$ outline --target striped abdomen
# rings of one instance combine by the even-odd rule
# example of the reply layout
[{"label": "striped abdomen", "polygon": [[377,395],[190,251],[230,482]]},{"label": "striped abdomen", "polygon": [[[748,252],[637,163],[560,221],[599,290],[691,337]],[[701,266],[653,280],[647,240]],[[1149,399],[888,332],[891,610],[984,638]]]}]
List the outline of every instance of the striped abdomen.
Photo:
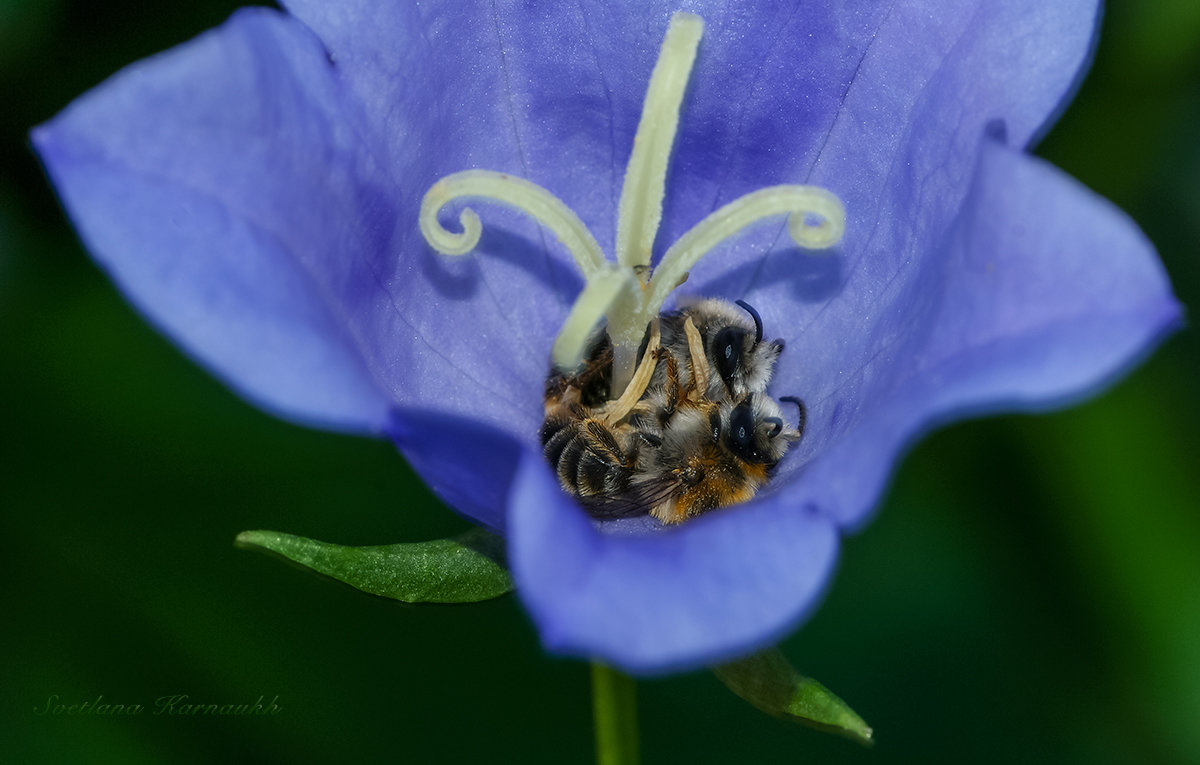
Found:
[{"label": "striped abdomen", "polygon": [[637,462],[637,436],[631,428],[622,425],[617,433],[596,419],[585,416],[579,409],[569,413],[555,412],[546,418],[540,432],[544,455],[556,472],[562,486],[585,504],[597,509],[628,492]]}]

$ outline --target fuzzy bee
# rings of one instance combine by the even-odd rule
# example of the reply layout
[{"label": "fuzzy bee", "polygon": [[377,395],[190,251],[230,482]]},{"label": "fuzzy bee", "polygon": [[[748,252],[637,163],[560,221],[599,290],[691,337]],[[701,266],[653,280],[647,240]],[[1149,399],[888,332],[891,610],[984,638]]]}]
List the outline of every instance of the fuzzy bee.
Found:
[{"label": "fuzzy bee", "polygon": [[[680,363],[680,382],[686,387],[692,385],[692,374],[699,369],[699,379],[707,381],[699,389],[704,396],[714,401],[740,399],[748,394],[765,392],[785,343],[780,339],[764,341],[762,320],[757,311],[742,299],[733,304],[720,299],[705,299],[661,316],[661,343]],[[665,367],[659,366],[650,387],[665,385]],[[692,335],[687,325],[689,319],[695,331]]]},{"label": "fuzzy bee", "polygon": [[545,419],[540,433],[545,456],[554,468],[563,488],[578,498],[595,515],[609,517],[638,514],[648,510],[630,494],[634,483],[653,459],[652,451],[662,444],[656,435],[644,433],[626,423],[612,423],[577,404],[559,409]]},{"label": "fuzzy bee", "polygon": [[657,447],[648,452],[625,494],[627,500],[649,508],[649,513],[665,523],[678,523],[713,509],[747,501],[760,490],[790,446],[801,438],[804,425],[803,406],[797,428],[787,427],[778,404],[766,394],[752,393],[735,402],[687,401],[679,407],[663,429]]},{"label": "fuzzy bee", "polygon": [[607,391],[612,372],[612,346],[596,344],[583,369],[574,374],[552,373],[547,382],[545,400],[545,418],[539,435],[544,454],[554,468],[563,487],[596,512],[608,515],[628,513],[632,505],[619,499],[627,495],[635,477],[647,460],[643,452],[661,445],[658,435],[631,424],[631,416],[638,409],[638,421],[653,422],[657,418],[646,418],[641,402],[661,357],[659,321],[654,321],[648,329],[647,348],[625,392],[615,400],[603,400],[601,391]]},{"label": "fuzzy bee", "polygon": [[[764,393],[785,343],[780,339],[764,341],[762,319],[754,308],[742,300],[732,303],[718,299],[706,299],[659,316],[660,343],[677,362],[680,385],[686,388],[696,388],[701,396],[715,401],[739,399],[750,393]],[[590,341],[582,370],[570,374],[554,370],[548,378],[545,393],[547,405],[569,395],[577,395],[579,402],[588,407],[602,406],[609,398],[612,375],[613,351],[611,341],[605,331],[599,330]],[[657,390],[667,384],[667,366],[660,365],[655,370],[648,387]],[[649,327],[637,356],[639,363],[645,356],[650,331]],[[704,380],[697,388],[693,379]]]},{"label": "fuzzy bee", "polygon": [[707,300],[662,316],[649,326],[633,379],[620,398],[607,399],[612,372],[612,347],[603,333],[593,342],[582,369],[572,374],[552,373],[546,382],[545,419],[540,433],[543,450],[563,486],[595,514],[607,516],[649,513],[667,523],[678,522],[715,508],[748,500],[757,492],[788,448],[803,433],[803,408],[798,428],[785,428],[777,403],[763,393],[783,345],[781,341],[763,342],[761,318],[747,303],[737,302],[754,321],[725,301]]}]

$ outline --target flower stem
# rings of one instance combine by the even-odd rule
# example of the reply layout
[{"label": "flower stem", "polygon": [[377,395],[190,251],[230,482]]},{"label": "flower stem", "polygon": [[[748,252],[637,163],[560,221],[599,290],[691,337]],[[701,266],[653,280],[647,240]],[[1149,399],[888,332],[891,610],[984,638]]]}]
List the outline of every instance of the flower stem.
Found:
[{"label": "flower stem", "polygon": [[635,683],[633,679],[617,671],[598,663],[592,663],[593,704],[597,759],[598,765],[637,765],[639,758],[636,713]]}]

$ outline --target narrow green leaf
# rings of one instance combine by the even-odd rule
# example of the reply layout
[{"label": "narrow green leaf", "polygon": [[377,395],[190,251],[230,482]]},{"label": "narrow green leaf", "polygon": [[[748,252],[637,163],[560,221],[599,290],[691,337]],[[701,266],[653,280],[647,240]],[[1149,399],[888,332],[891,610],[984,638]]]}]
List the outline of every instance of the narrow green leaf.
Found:
[{"label": "narrow green leaf", "polygon": [[503,540],[481,529],[474,529],[455,538],[416,543],[404,543],[380,546],[350,547],[327,543],[275,531],[247,531],[237,535],[236,545],[261,548],[371,594],[407,602],[466,603],[486,600],[508,593],[513,587],[510,575],[503,564]]},{"label": "narrow green leaf", "polygon": [[803,724],[828,732],[837,733],[869,746],[873,743],[872,730],[846,703],[815,680],[799,675],[779,650],[772,648],[738,661],[712,668],[714,673],[733,692],[757,708],[771,715]]}]

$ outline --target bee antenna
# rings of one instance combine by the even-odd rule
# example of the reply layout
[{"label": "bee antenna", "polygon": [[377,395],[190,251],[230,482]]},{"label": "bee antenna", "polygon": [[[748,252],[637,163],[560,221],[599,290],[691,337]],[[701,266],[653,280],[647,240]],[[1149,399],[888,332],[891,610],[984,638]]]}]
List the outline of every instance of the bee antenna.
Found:
[{"label": "bee antenna", "polygon": [[803,433],[806,423],[807,414],[805,404],[800,398],[793,396],[782,396],[779,400],[796,404],[799,410],[797,431]]},{"label": "bee antenna", "polygon": [[774,426],[772,430],[768,435],[768,438],[774,438],[783,430],[783,423],[781,419],[776,417],[769,417],[764,418],[764,422],[770,423]]},{"label": "bee antenna", "polygon": [[753,307],[743,300],[737,300],[736,304],[748,312],[751,316],[755,325],[756,335],[755,344],[762,342],[763,332],[763,324],[760,315]]}]

